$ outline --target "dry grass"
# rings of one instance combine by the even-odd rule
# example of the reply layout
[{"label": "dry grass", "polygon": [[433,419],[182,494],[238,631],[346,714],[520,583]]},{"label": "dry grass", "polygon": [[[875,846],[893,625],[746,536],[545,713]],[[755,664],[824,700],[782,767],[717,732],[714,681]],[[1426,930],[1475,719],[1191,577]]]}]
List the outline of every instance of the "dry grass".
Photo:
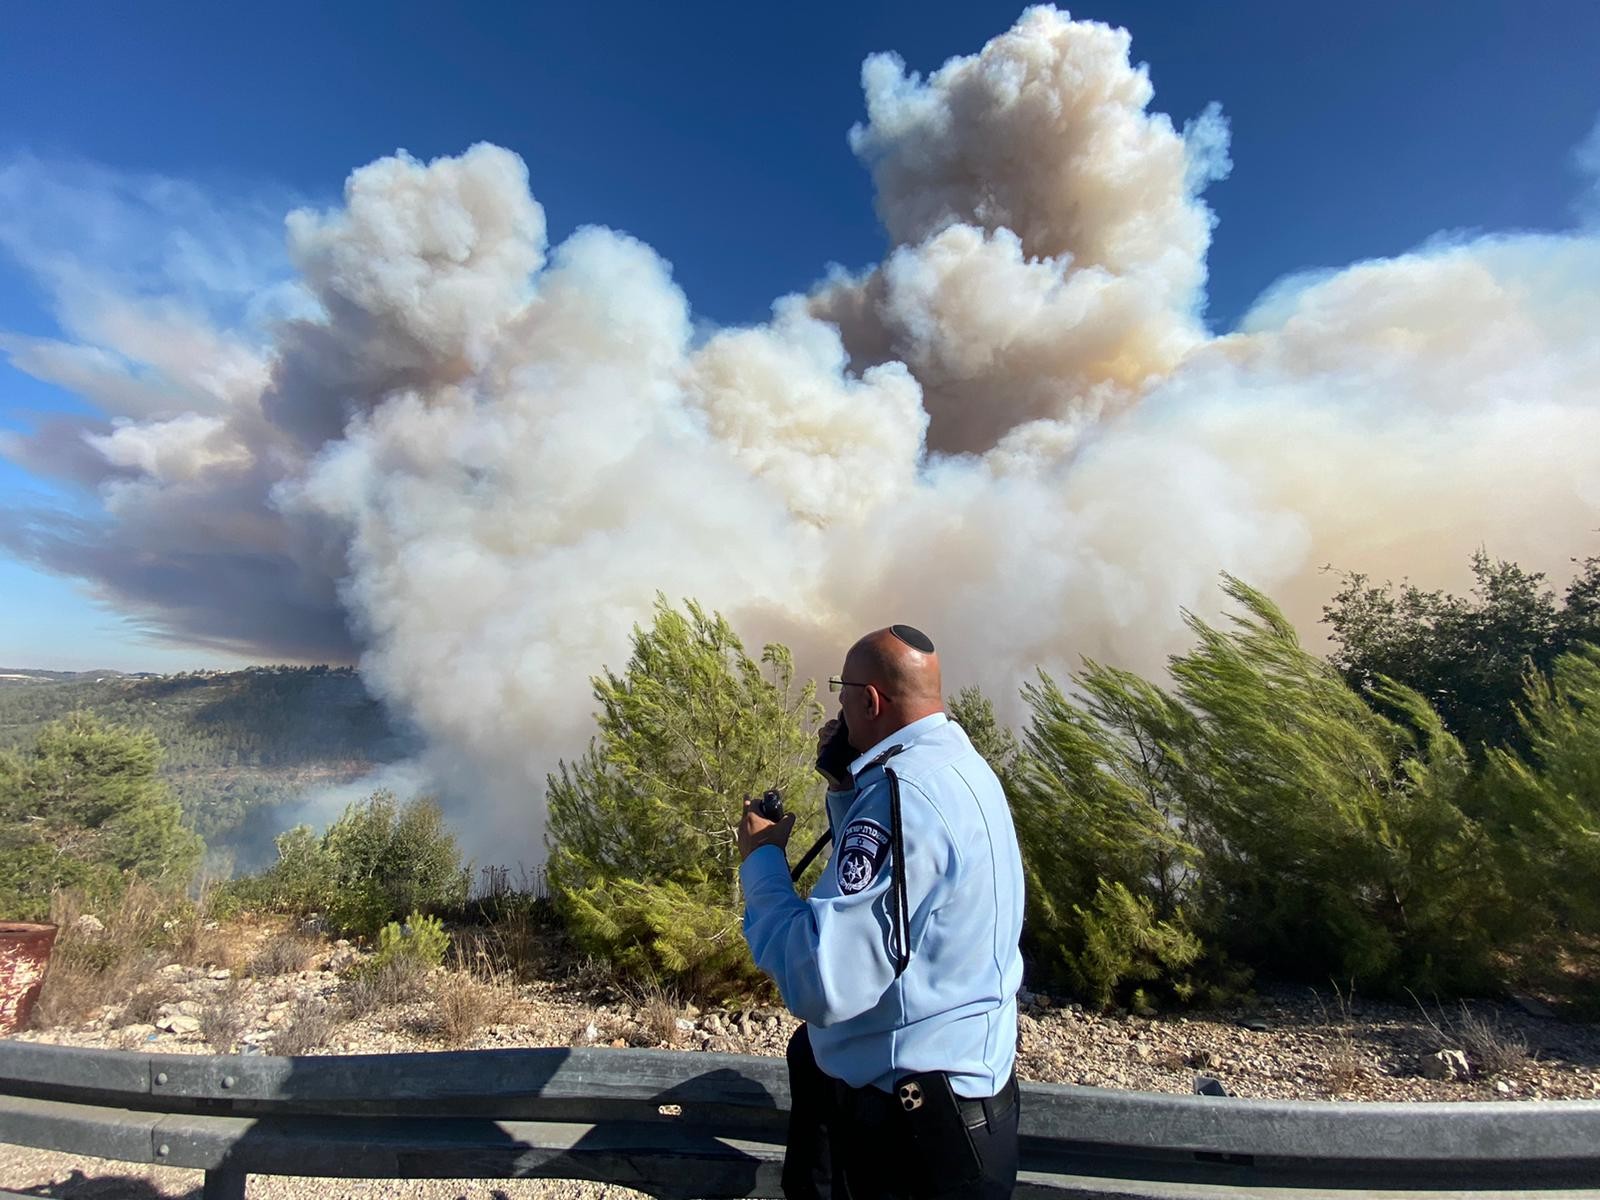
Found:
[{"label": "dry grass", "polygon": [[1464,1001],[1460,1007],[1460,1016],[1454,1023],[1454,1031],[1475,1075],[1486,1079],[1510,1073],[1526,1065],[1531,1057],[1528,1041],[1521,1032],[1505,1024],[1497,1013],[1486,1016],[1471,1009]]},{"label": "dry grass", "polygon": [[366,963],[349,976],[341,989],[341,996],[347,1016],[353,1019],[361,1017],[388,1006],[410,1002],[426,997],[428,968],[415,958],[398,956],[380,964]]},{"label": "dry grass", "polygon": [[1338,1008],[1338,1020],[1333,1019],[1320,995],[1313,991],[1313,996],[1321,1011],[1324,1025],[1328,1027],[1329,1049],[1324,1069],[1330,1088],[1337,1092],[1348,1092],[1369,1075],[1369,1068],[1357,1045],[1353,1032],[1354,1024],[1350,1010],[1354,1000],[1354,988],[1352,982],[1347,995],[1335,982],[1333,986]]},{"label": "dry grass", "polygon": [[200,1033],[216,1052],[223,1054],[232,1053],[247,1025],[246,989],[241,980],[231,978],[226,985],[212,996],[202,1007],[198,1016]]},{"label": "dry grass", "polygon": [[684,1012],[684,1002],[677,992],[649,978],[622,982],[620,986],[625,999],[635,1011],[637,1030],[623,1034],[636,1044],[676,1046],[684,1039],[677,1022]]},{"label": "dry grass", "polygon": [[419,1031],[437,1035],[453,1046],[466,1045],[485,1027],[510,1019],[523,1005],[517,994],[517,977],[505,958],[496,958],[490,951],[490,942],[479,941],[472,951],[458,943],[451,954],[450,970],[432,977],[432,1014],[419,1024]]},{"label": "dry grass", "polygon": [[86,911],[80,896],[72,892],[57,892],[52,898],[50,920],[60,927],[44,986],[32,1013],[32,1026],[42,1029],[81,1023],[97,1012],[132,995],[166,957],[159,948],[169,903],[146,884],[130,884],[117,908],[96,916],[104,925],[97,933],[79,923]]},{"label": "dry grass", "polygon": [[247,969],[253,977],[266,977],[297,973],[306,969],[308,964],[320,948],[318,943],[296,932],[281,932],[269,938],[251,958]]},{"label": "dry grass", "polygon": [[1438,1005],[1438,1020],[1433,1017],[1413,992],[1412,997],[1433,1033],[1438,1049],[1455,1049],[1465,1054],[1472,1077],[1485,1080],[1509,1073],[1527,1064],[1532,1056],[1526,1036],[1504,1022],[1498,1011],[1487,1015],[1473,1009],[1464,1001],[1460,1002],[1459,1016],[1453,1018]]},{"label": "dry grass", "polygon": [[215,920],[210,919],[206,902],[204,898],[196,905],[163,923],[171,960],[191,966],[206,968],[223,967],[233,970],[240,966],[236,937]]},{"label": "dry grass", "polygon": [[124,1024],[153,1024],[159,1015],[162,1007],[173,1000],[177,993],[173,986],[159,979],[139,987],[122,1008],[121,1019]]},{"label": "dry grass", "polygon": [[605,960],[589,954],[574,954],[556,964],[557,978],[563,988],[573,993],[604,1000],[626,999],[626,988],[617,969]]},{"label": "dry grass", "polygon": [[272,1038],[271,1049],[274,1054],[285,1056],[304,1055],[325,1045],[333,1033],[337,1023],[333,1009],[323,999],[312,997],[301,997],[290,1011],[284,1022]]},{"label": "dry grass", "polygon": [[[52,896],[50,920],[59,928],[47,978],[31,1020],[35,1029],[81,1024],[101,1010],[120,1005],[122,1019],[129,1023],[152,1023],[160,1005],[171,999],[173,989],[154,974],[163,966],[175,962],[203,968],[236,968],[237,930],[226,929],[209,917],[205,900],[192,904],[141,882],[132,881],[114,908],[88,907],[79,892],[59,891]],[[83,919],[91,916],[102,925],[98,931]]]},{"label": "dry grass", "polygon": [[508,906],[499,913],[492,924],[463,926],[452,930],[453,945],[461,949],[468,958],[475,961],[486,955],[495,965],[496,971],[508,973],[524,983],[545,979],[569,967],[575,956],[560,934],[526,906],[514,907]]},{"label": "dry grass", "polygon": [[434,989],[434,1003],[438,1016],[438,1032],[445,1041],[452,1045],[465,1045],[486,1026],[503,1022],[518,1006],[514,983],[503,977],[493,980],[484,980],[468,974],[452,972],[437,978]]}]

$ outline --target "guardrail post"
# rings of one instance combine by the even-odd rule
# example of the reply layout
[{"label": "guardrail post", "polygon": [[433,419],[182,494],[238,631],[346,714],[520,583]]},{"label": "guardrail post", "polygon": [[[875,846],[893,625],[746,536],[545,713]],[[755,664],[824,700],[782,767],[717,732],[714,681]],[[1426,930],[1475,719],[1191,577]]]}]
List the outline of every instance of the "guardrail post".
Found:
[{"label": "guardrail post", "polygon": [[228,1167],[206,1169],[204,1175],[203,1200],[245,1200],[246,1173],[236,1168]]}]

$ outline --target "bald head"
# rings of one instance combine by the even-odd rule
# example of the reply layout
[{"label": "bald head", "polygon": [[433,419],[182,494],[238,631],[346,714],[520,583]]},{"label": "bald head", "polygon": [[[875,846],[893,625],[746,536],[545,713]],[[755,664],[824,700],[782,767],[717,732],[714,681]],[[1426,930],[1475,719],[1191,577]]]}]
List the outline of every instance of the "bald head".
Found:
[{"label": "bald head", "polygon": [[917,631],[903,625],[870,632],[855,643],[845,659],[845,678],[871,684],[886,697],[901,726],[943,709],[941,674],[938,656],[931,641]]}]

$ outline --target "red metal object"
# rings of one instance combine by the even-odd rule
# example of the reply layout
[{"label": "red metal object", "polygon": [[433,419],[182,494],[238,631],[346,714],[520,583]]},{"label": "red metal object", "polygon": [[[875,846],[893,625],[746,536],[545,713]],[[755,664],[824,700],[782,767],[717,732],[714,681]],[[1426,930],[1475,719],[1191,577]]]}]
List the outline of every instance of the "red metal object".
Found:
[{"label": "red metal object", "polygon": [[25,1026],[34,1003],[43,984],[57,931],[57,925],[15,922],[0,922],[0,1036],[8,1035]]}]

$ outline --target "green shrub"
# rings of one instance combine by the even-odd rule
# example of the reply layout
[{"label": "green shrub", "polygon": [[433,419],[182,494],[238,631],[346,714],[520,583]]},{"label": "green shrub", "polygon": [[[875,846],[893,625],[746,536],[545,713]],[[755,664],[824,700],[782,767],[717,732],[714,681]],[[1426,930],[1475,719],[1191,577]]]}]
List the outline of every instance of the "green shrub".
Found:
[{"label": "green shrub", "polygon": [[[1183,974],[1201,954],[1202,942],[1184,927],[1181,912],[1165,922],[1156,920],[1153,902],[1147,897],[1134,895],[1125,884],[1100,879],[1091,908],[1073,907],[1082,927],[1082,949],[1066,958],[1077,993],[1099,1008],[1109,1007],[1120,990],[1126,990],[1129,984],[1162,981],[1183,1001],[1193,996],[1193,985]],[[1149,995],[1143,987],[1135,987],[1130,1002],[1138,1009],[1149,1008]]]},{"label": "green shrub", "polygon": [[464,867],[454,837],[445,826],[441,810],[432,798],[416,798],[401,808],[392,793],[380,791],[362,802],[352,804],[324,835],[323,850],[331,864],[334,892],[326,912],[340,929],[366,934],[373,933],[385,922],[413,910],[457,909],[466,901],[471,869]]},{"label": "green shrub", "polygon": [[820,789],[813,772],[814,730],[821,716],[811,684],[796,689],[789,652],[778,644],[765,647],[760,663],[750,658],[727,622],[689,602],[686,614],[674,611],[658,596],[653,627],[634,630],[632,655],[623,675],[608,672],[592,681],[600,711],[599,736],[577,763],[564,763],[548,782],[548,879],[553,902],[581,950],[697,995],[744,990],[761,983],[740,935],[739,859],[734,834],[744,796],[778,786],[799,818],[792,841],[807,847],[822,827]]},{"label": "green shrub", "polygon": [[227,888],[233,902],[300,914],[322,911],[339,931],[372,936],[388,922],[414,910],[456,910],[465,903],[471,875],[435,801],[422,796],[400,806],[391,792],[381,791],[349,805],[337,821],[320,837],[306,825],[294,828],[277,837],[278,861],[259,876],[233,881]]},{"label": "green shrub", "polygon": [[349,1015],[359,1017],[385,1006],[419,999],[425,994],[427,973],[442,965],[452,941],[439,919],[413,911],[404,924],[390,922],[379,930],[377,951],[358,964],[350,973],[344,992],[344,999]]},{"label": "green shrub", "polygon": [[451,941],[440,920],[413,910],[403,926],[397,922],[389,922],[380,930],[378,948],[373,960],[373,966],[380,968],[392,961],[407,958],[430,970],[442,965]]}]

